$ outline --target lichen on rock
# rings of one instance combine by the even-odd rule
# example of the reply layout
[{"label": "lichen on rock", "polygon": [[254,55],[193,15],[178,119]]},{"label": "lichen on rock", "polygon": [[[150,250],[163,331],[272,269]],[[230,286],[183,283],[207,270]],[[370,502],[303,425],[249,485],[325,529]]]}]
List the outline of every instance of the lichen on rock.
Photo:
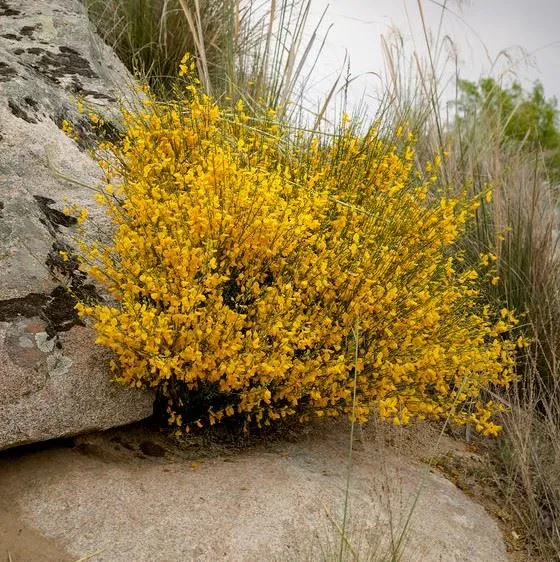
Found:
[{"label": "lichen on rock", "polygon": [[[79,269],[73,248],[76,220],[63,211],[68,204],[88,209],[96,229],[103,229],[104,217],[93,199],[94,192],[86,187],[98,182],[101,171],[86,151],[95,139],[78,107],[79,100],[91,107],[107,124],[107,131],[118,135],[120,113],[118,100],[131,95],[133,79],[111,50],[96,36],[81,4],[76,0],[39,1],[35,0],[0,0],[1,33],[0,38],[0,143],[0,324],[0,448],[127,423],[151,415],[152,396],[122,388],[111,382],[108,367],[109,356],[95,345],[93,332],[83,324],[74,311],[77,298],[101,298],[92,284]],[[83,134],[79,145],[61,130],[63,119],[82,126]],[[71,257],[67,261],[61,260],[60,251],[64,251]]]}]

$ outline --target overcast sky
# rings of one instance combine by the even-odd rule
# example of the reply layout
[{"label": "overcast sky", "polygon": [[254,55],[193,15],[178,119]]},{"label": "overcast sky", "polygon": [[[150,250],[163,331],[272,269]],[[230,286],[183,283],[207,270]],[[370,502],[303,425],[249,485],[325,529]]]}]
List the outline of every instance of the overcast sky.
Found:
[{"label": "overcast sky", "polygon": [[[495,76],[510,70],[527,85],[538,79],[544,84],[545,94],[549,97],[556,96],[560,101],[560,0],[449,0],[443,22],[443,32],[452,38],[457,49],[462,76],[472,80],[491,73]],[[327,91],[347,51],[351,62],[352,76],[361,75],[352,92],[352,100],[358,100],[364,91],[369,95],[379,88],[379,81],[370,74],[383,72],[384,66],[380,39],[382,34],[387,35],[392,27],[397,27],[405,37],[410,50],[415,43],[422,51],[421,24],[417,0],[312,0],[312,22],[316,20],[328,4],[323,30],[333,23],[315,74],[317,91]],[[436,33],[442,10],[434,1],[422,0],[427,25]],[[498,55],[504,49],[511,55],[509,60]]]}]

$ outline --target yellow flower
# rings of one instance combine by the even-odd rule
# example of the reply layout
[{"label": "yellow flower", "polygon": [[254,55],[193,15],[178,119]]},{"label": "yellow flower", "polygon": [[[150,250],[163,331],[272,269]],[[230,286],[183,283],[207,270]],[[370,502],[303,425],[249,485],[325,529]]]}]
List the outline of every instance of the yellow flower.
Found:
[{"label": "yellow flower", "polygon": [[[404,425],[414,418],[450,418],[457,423],[472,423],[484,432],[496,432],[491,416],[500,409],[486,400],[482,391],[487,385],[506,386],[513,378],[513,343],[502,336],[517,322],[508,310],[494,323],[489,312],[479,313],[471,304],[477,297],[475,270],[456,271],[462,257],[450,253],[477,207],[469,199],[427,197],[440,164],[437,156],[429,166],[417,164],[412,135],[400,131],[399,147],[392,144],[374,128],[360,137],[344,115],[337,136],[288,131],[272,111],[250,116],[242,102],[227,111],[201,92],[192,76],[194,61],[186,55],[179,71],[189,81],[184,99],[163,103],[148,98],[138,114],[123,112],[126,134],[121,143],[100,145],[104,184],[97,197],[113,223],[112,238],[106,245],[84,243],[84,270],[107,288],[112,303],[80,303],[79,314],[91,317],[100,343],[115,352],[114,372],[121,383],[158,389],[168,401],[169,423],[186,431],[235,416],[248,425],[261,425],[292,416],[304,421],[319,416],[353,415],[362,424],[376,409],[383,418]],[[353,346],[356,330],[359,334],[358,364]],[[486,266],[496,258],[488,254],[480,259]],[[431,177],[423,182],[424,168]]]}]

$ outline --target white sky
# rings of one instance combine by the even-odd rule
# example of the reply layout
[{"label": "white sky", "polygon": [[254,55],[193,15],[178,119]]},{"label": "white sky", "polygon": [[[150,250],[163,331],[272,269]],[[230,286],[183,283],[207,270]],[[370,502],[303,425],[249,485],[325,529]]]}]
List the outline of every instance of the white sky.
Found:
[{"label": "white sky", "polygon": [[[448,0],[443,23],[443,32],[452,38],[457,49],[462,77],[475,80],[491,73],[496,76],[511,69],[522,82],[529,86],[536,78],[543,82],[546,97],[556,96],[560,100],[560,0]],[[311,22],[315,22],[328,4],[327,12],[322,29],[326,30],[329,24],[333,24],[314,75],[317,79],[312,92],[320,96],[328,90],[342,63],[346,50],[350,58],[352,76],[360,75],[351,92],[350,101],[359,101],[363,92],[373,97],[381,82],[370,74],[382,72],[384,66],[380,38],[395,26],[405,37],[409,51],[415,43],[422,50],[421,22],[417,0],[312,0]],[[434,1],[422,0],[427,25],[436,33],[442,11]],[[513,63],[497,55],[506,49],[514,59]]]}]

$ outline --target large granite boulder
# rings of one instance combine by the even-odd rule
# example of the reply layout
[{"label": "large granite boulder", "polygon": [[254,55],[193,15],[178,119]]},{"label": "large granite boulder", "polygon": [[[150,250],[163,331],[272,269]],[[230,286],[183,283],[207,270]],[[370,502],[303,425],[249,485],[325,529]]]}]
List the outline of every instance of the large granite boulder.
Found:
[{"label": "large granite boulder", "polygon": [[[78,109],[78,99],[106,119],[105,133],[113,134],[118,126],[119,100],[132,89],[132,78],[114,54],[94,32],[81,4],[74,0],[0,0],[0,448],[129,423],[151,415],[152,395],[120,387],[111,381],[107,352],[95,346],[93,332],[80,321],[74,312],[75,296],[86,293],[95,297],[96,289],[77,268],[76,260],[61,261],[59,250],[71,250],[75,234],[75,220],[61,212],[65,206],[74,204],[87,209],[92,217],[89,228],[103,230],[104,212],[95,204],[93,187],[100,179],[100,170],[87,151],[93,140]],[[63,120],[69,121],[79,133],[77,143],[61,131]]]}]

